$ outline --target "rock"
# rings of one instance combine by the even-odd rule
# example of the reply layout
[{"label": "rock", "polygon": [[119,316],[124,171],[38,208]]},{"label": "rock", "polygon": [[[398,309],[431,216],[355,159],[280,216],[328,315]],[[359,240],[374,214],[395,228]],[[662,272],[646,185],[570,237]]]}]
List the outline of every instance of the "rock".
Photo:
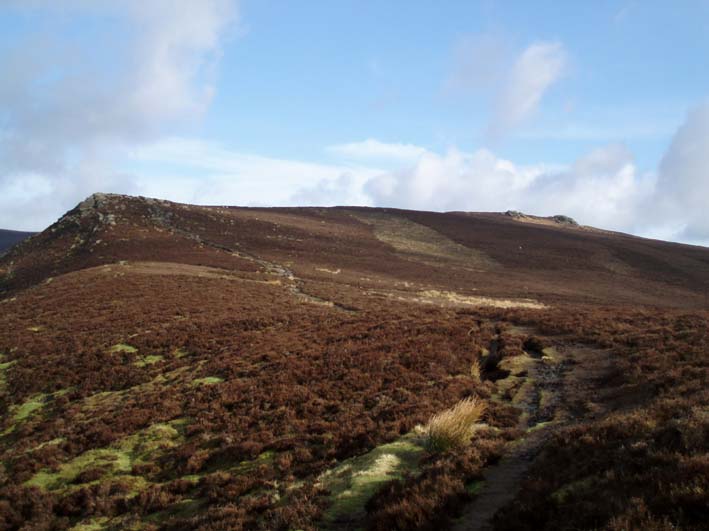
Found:
[{"label": "rock", "polygon": [[552,217],[552,220],[559,224],[564,224],[569,225],[578,226],[578,223],[572,218],[568,216],[564,215],[556,215]]}]

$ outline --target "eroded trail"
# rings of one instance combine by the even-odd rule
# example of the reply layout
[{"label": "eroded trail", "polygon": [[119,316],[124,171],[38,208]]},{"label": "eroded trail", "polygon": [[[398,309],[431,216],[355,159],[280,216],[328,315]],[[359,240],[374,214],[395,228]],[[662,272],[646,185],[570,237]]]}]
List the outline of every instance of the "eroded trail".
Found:
[{"label": "eroded trail", "polygon": [[338,311],[353,312],[357,309],[305,292],[303,280],[297,277],[291,269],[282,264],[271,261],[239,248],[237,244],[229,246],[206,239],[195,233],[175,226],[168,218],[156,217],[155,221],[173,233],[198,242],[203,245],[228,253],[257,265],[269,274],[281,280],[288,291],[294,296],[304,302],[331,307]]},{"label": "eroded trail", "polygon": [[613,391],[610,387],[606,388],[608,377],[612,372],[611,352],[571,343],[566,343],[557,339],[554,347],[522,357],[503,360],[499,367],[510,371],[510,376],[497,382],[498,391],[496,399],[510,401],[523,410],[519,427],[525,431],[522,437],[509,443],[506,453],[497,464],[488,468],[484,474],[484,484],[478,495],[468,506],[452,527],[455,531],[492,530],[495,513],[514,499],[532,463],[554,433],[574,423],[599,416],[619,406],[614,400]]}]

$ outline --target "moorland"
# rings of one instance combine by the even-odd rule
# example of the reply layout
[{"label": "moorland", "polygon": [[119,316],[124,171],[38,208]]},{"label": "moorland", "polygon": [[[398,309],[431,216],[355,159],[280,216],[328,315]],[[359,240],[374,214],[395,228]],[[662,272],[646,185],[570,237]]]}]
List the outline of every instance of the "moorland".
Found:
[{"label": "moorland", "polygon": [[304,529],[704,529],[709,515],[709,249],[641,238],[579,225],[565,216],[537,217],[517,213],[424,212],[374,208],[253,208],[193,206],[140,197],[94,194],[42,232],[22,241],[0,256],[0,529],[55,530]]}]

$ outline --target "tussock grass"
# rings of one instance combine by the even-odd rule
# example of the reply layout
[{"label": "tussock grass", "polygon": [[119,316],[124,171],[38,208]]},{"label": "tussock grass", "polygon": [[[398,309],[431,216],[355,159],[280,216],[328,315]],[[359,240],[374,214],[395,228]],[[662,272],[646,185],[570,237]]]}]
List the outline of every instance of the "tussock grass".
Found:
[{"label": "tussock grass", "polygon": [[481,417],[485,410],[485,404],[476,397],[469,397],[460,401],[453,407],[431,417],[426,428],[427,445],[432,451],[442,452],[452,448],[461,448],[470,444],[475,428],[475,424]]},{"label": "tussock grass", "polygon": [[472,362],[470,368],[470,374],[473,379],[478,383],[481,379],[481,365],[479,359],[475,358]]}]

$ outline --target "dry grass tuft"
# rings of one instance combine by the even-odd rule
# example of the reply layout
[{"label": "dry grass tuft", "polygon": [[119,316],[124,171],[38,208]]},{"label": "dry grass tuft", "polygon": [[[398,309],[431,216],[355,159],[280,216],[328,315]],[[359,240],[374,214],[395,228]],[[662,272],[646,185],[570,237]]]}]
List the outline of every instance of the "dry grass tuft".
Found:
[{"label": "dry grass tuft", "polygon": [[478,383],[481,379],[481,366],[479,358],[475,358],[472,362],[470,368],[470,374],[473,379]]},{"label": "dry grass tuft", "polygon": [[469,397],[460,401],[452,408],[432,416],[427,425],[427,445],[432,451],[442,452],[452,448],[461,448],[470,444],[475,428],[475,424],[481,417],[485,410],[485,404],[476,397]]}]

